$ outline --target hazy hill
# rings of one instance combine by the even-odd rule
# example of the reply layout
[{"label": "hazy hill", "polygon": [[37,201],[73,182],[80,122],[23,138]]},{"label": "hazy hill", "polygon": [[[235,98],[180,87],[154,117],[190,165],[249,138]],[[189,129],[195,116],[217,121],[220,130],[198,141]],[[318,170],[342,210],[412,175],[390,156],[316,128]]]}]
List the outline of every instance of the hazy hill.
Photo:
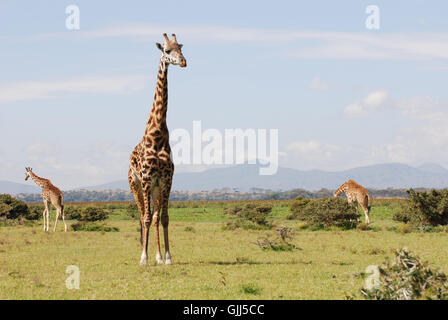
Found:
[{"label": "hazy hill", "polygon": [[[225,168],[216,168],[201,172],[175,174],[173,185],[173,190],[195,191],[228,188],[237,189],[241,191],[246,191],[253,187],[275,190],[288,190],[298,188],[309,190],[318,190],[322,188],[335,189],[345,181],[349,179],[354,179],[361,184],[374,189],[419,187],[426,188],[448,188],[448,170],[436,164],[425,164],[416,168],[401,163],[388,163],[361,167],[335,172],[316,170],[303,171],[287,168],[279,168],[277,174],[272,176],[259,176],[257,165],[241,165]],[[119,189],[124,190],[129,189],[127,180],[120,180],[111,183],[85,188],[89,190]]]},{"label": "hazy hill", "polygon": [[16,194],[21,193],[40,193],[41,189],[31,184],[22,184],[13,182],[5,181],[0,181],[0,193]]},{"label": "hazy hill", "polygon": [[[174,178],[173,185],[173,190],[190,191],[198,191],[228,188],[243,191],[248,191],[254,187],[272,190],[290,190],[300,188],[308,190],[335,189],[345,181],[349,179],[354,179],[359,183],[369,188],[378,189],[394,188],[398,189],[414,187],[429,188],[448,188],[448,170],[436,164],[429,163],[416,167],[398,163],[388,163],[354,168],[349,170],[334,172],[318,170],[303,171],[287,168],[279,168],[277,174],[272,176],[260,176],[257,165],[241,165],[224,168],[216,168],[201,172],[189,173],[177,173]],[[3,181],[0,181],[0,192],[13,194],[22,193],[40,193],[40,189],[35,186]],[[127,179],[123,179],[105,184],[81,188],[89,191],[110,190],[129,190]]]}]

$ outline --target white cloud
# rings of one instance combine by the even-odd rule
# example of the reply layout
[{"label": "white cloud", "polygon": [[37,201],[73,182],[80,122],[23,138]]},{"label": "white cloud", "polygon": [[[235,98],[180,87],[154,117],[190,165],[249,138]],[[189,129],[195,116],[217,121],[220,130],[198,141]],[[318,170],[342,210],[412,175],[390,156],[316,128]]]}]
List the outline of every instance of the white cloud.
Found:
[{"label": "white cloud", "polygon": [[29,81],[10,83],[0,83],[0,104],[8,103],[27,100],[44,99],[55,98],[59,97],[63,94],[70,93],[82,94],[89,93],[128,93],[144,89],[146,83],[149,77],[142,75],[115,75],[113,76],[93,76],[70,79],[64,79],[49,81]]},{"label": "white cloud", "polygon": [[368,94],[362,101],[356,101],[350,104],[344,109],[344,113],[346,116],[355,117],[359,116],[366,115],[382,107],[384,107],[388,99],[388,93],[384,90],[376,90],[378,91],[373,91]]},{"label": "white cloud", "polygon": [[[292,58],[307,59],[372,59],[415,60],[448,59],[448,32],[424,32],[384,33],[378,34],[363,32],[312,31],[296,29],[271,29],[241,28],[225,26],[208,25],[138,24],[136,25],[124,25],[77,32],[74,36],[83,39],[93,39],[113,37],[123,37],[135,39],[142,41],[160,41],[162,32],[177,33],[179,40],[186,42],[216,42],[221,43],[238,42],[250,44],[259,44],[275,46],[282,42],[283,54]],[[38,34],[29,38],[33,40],[42,40],[57,37],[67,37],[67,33]]]},{"label": "white cloud", "polygon": [[332,86],[329,82],[323,81],[320,77],[316,76],[310,81],[309,88],[313,90],[327,90],[331,88]]}]

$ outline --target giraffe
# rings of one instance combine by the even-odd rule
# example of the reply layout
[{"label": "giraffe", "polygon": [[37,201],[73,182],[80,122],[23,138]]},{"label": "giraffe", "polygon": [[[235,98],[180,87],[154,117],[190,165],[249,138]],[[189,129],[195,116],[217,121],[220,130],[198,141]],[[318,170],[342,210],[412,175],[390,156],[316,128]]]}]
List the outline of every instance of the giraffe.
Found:
[{"label": "giraffe", "polygon": [[49,218],[48,200],[56,209],[56,218],[53,231],[56,231],[57,221],[58,223],[59,214],[61,214],[65,227],[65,232],[67,232],[67,226],[65,220],[64,208],[63,201],[63,195],[61,191],[57,187],[52,184],[50,180],[40,177],[33,173],[32,168],[25,167],[26,173],[25,180],[27,180],[31,177],[34,182],[40,187],[42,188],[42,197],[45,208],[43,213],[44,225],[44,231],[49,231],[49,224],[50,216]]},{"label": "giraffe", "polygon": [[356,182],[354,180],[350,179],[340,186],[333,195],[336,197],[340,194],[345,192],[347,197],[348,203],[356,203],[356,202],[360,204],[365,214],[366,223],[369,224],[370,222],[369,218],[369,214],[371,206],[371,199],[369,194],[367,190]]},{"label": "giraffe", "polygon": [[[163,227],[165,250],[165,264],[172,264],[169,247],[168,230],[169,221],[168,212],[168,203],[174,170],[174,165],[171,159],[171,151],[169,143],[169,134],[166,122],[168,92],[167,77],[168,68],[170,64],[186,67],[187,63],[181,51],[182,44],[178,44],[175,34],[172,34],[171,41],[164,32],[164,44],[156,43],[157,48],[162,52],[158,69],[158,75],[154,99],[151,111],[146,123],[146,127],[143,138],[130,155],[130,165],[128,173],[129,185],[135,199],[140,215],[140,238],[142,250],[140,265],[147,265],[147,254],[149,229],[152,221],[155,229],[156,260],[159,265],[164,263],[160,251],[159,228],[159,218]],[[153,204],[153,212],[151,216],[151,199]]]}]

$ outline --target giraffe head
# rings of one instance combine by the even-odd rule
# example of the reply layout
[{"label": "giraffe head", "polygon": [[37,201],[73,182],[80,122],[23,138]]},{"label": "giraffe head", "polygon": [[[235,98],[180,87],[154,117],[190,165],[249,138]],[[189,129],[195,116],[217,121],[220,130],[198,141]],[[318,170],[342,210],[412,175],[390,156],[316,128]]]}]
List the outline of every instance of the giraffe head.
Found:
[{"label": "giraffe head", "polygon": [[31,176],[32,168],[28,167],[25,167],[26,172],[25,173],[25,181],[29,179]]},{"label": "giraffe head", "polygon": [[176,35],[172,33],[172,38],[170,41],[166,33],[163,34],[165,39],[164,44],[156,43],[157,48],[162,51],[161,61],[169,64],[178,65],[185,68],[187,64],[181,50],[183,45],[177,43]]}]

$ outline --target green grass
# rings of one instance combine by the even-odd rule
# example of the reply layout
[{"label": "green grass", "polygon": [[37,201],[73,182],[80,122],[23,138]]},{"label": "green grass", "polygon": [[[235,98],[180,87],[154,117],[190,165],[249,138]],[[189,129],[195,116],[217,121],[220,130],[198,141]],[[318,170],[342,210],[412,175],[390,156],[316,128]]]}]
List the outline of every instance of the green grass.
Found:
[{"label": "green grass", "polygon": [[[295,233],[294,239],[289,241],[300,249],[291,251],[263,250],[255,244],[258,238],[274,235],[274,230],[222,230],[223,223],[230,221],[228,216],[224,215],[220,206],[193,208],[170,208],[170,240],[173,265],[169,266],[155,264],[154,228],[150,228],[149,265],[142,267],[138,265],[141,251],[139,240],[139,223],[126,215],[123,209],[116,209],[106,222],[111,226],[119,228],[120,232],[63,232],[63,223],[59,222],[57,232],[43,233],[41,220],[30,226],[20,225],[0,227],[0,299],[344,299],[346,295],[358,292],[364,283],[361,273],[370,265],[382,263],[386,257],[392,258],[394,248],[406,247],[436,268],[448,273],[448,232],[427,233],[388,231],[388,227],[399,226],[391,218],[396,206],[379,204],[372,207],[371,217],[373,230],[327,231],[315,231],[300,228],[300,221],[286,219],[289,208],[285,206],[275,206],[269,218],[276,226],[285,225],[291,227]],[[68,290],[65,285],[66,269],[70,265],[79,266],[81,279],[79,290]]]}]

